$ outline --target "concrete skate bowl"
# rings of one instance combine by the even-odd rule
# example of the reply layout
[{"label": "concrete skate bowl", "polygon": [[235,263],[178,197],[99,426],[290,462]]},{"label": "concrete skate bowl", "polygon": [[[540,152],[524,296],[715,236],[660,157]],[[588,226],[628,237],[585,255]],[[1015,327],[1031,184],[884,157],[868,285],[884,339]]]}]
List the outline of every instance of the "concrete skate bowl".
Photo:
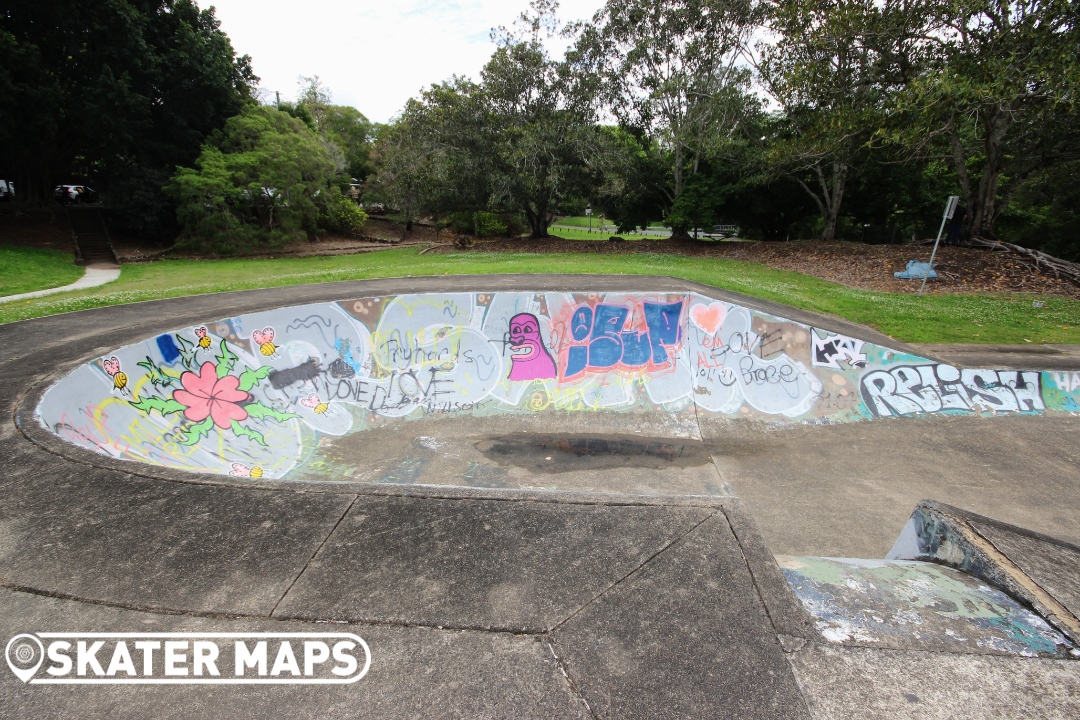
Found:
[{"label": "concrete skate bowl", "polygon": [[264,483],[271,481],[431,484],[534,489],[547,488],[663,494],[729,494],[700,442],[734,423],[763,428],[794,424],[834,424],[903,416],[1031,414],[1080,411],[1080,391],[1068,373],[959,368],[922,357],[881,336],[864,340],[832,329],[771,314],[766,304],[706,290],[656,290],[657,279],[649,279],[650,290],[616,292],[503,290],[372,295],[262,310],[197,323],[94,355],[33,397],[38,441],[51,435],[104,457],[182,471],[216,474],[219,482]]}]

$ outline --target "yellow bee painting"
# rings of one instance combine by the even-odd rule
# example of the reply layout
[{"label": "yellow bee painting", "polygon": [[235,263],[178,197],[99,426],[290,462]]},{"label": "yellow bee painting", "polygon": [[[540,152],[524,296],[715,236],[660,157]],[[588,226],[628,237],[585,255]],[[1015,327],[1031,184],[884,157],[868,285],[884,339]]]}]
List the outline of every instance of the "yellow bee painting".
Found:
[{"label": "yellow bee painting", "polygon": [[276,333],[272,327],[267,327],[262,330],[257,330],[253,331],[251,336],[254,342],[259,345],[261,354],[268,357],[274,354],[277,349],[273,342]]},{"label": "yellow bee painting", "polygon": [[195,333],[198,338],[198,346],[203,349],[209,349],[211,346],[211,340],[208,336],[206,326],[195,328]]},{"label": "yellow bee painting", "polygon": [[103,360],[103,366],[108,375],[113,378],[114,384],[114,388],[119,391],[124,391],[128,382],[128,376],[121,370],[120,361],[114,356],[110,358]]},{"label": "yellow bee painting", "polygon": [[322,402],[317,394],[311,393],[305,398],[301,400],[301,404],[306,407],[311,408],[315,414],[323,414],[327,412],[329,406],[327,402]]},{"label": "yellow bee painting", "polygon": [[242,477],[261,478],[263,475],[263,470],[260,466],[249,467],[241,463],[233,463],[231,472],[229,474],[233,476]]}]

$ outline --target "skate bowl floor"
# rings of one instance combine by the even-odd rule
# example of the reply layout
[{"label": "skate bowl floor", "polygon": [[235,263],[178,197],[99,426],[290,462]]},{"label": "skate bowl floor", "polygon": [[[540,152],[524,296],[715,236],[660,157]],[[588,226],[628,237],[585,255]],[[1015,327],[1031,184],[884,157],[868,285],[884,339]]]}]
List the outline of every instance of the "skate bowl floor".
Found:
[{"label": "skate bowl floor", "polygon": [[819,568],[812,557],[884,558],[919,500],[929,497],[1077,545],[1080,489],[1075,435],[1078,375],[1064,366],[960,368],[860,326],[666,277],[508,276],[368,281],[185,298],[83,312],[0,326],[0,400],[7,419],[0,430],[0,603],[4,640],[23,632],[305,631],[342,623],[371,646],[372,671],[354,686],[237,687],[208,694],[196,687],[42,688],[3,676],[0,697],[18,716],[177,716],[288,712],[295,717],[869,717],[1064,716],[1080,711],[1077,661],[951,647],[946,652],[827,640],[790,586],[773,553]]}]

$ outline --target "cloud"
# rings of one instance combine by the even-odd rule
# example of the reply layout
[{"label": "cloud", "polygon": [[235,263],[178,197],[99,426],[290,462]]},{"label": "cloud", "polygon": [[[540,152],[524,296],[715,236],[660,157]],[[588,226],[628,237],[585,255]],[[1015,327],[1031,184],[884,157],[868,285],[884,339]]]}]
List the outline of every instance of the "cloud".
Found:
[{"label": "cloud", "polygon": [[[355,106],[373,121],[387,122],[420,90],[457,74],[476,78],[495,47],[488,38],[491,27],[510,24],[528,5],[527,0],[309,0],[300,3],[277,0],[204,0],[202,5],[214,4],[221,24],[239,54],[250,54],[263,89],[280,92],[283,99],[295,98],[299,75],[318,75],[333,94],[334,103]],[[564,0],[559,14],[564,21],[590,17],[602,4],[602,0]],[[553,49],[561,50],[562,44],[552,44]]]}]

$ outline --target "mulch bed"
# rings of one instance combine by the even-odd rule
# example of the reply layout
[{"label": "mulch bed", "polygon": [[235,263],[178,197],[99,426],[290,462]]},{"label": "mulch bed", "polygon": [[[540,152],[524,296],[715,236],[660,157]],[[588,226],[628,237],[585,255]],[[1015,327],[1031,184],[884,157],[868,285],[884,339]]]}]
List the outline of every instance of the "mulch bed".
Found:
[{"label": "mulch bed", "polygon": [[[714,242],[666,239],[616,242],[593,242],[559,239],[532,240],[523,238],[480,241],[466,252],[490,252],[639,254],[648,253],[737,259],[813,276],[855,288],[874,291],[917,293],[920,281],[894,279],[893,272],[903,270],[908,260],[928,261],[931,249],[929,245],[869,245],[852,242],[822,243],[818,241],[772,242]],[[927,293],[1002,292],[1056,295],[1080,299],[1080,285],[1037,267],[1034,261],[1012,253],[974,248],[940,247],[935,263],[939,278],[928,283]],[[418,223],[402,241],[402,226],[384,218],[371,218],[364,228],[365,239],[331,235],[318,238],[315,242],[299,241],[263,255],[277,257],[349,254],[387,248],[436,243],[435,229]],[[26,216],[0,212],[0,242],[73,251],[71,229],[64,214]],[[162,251],[125,237],[113,235],[114,246],[123,263],[151,260]],[[455,251],[452,231],[443,231],[431,252]]]},{"label": "mulch bed", "polygon": [[[656,253],[708,258],[728,258],[757,263],[778,269],[797,272],[865,290],[916,293],[921,281],[896,279],[892,273],[904,270],[908,260],[929,261],[930,245],[872,245],[850,242],[823,243],[819,241],[771,242],[706,242],[690,240],[669,240],[621,242],[586,242],[551,238],[543,240],[519,239],[480,242],[469,252],[584,253],[625,254]],[[973,248],[940,247],[934,262],[940,278],[927,282],[927,293],[994,292],[1050,294],[1080,299],[1080,285],[1039,269],[1033,261],[1012,253]]]},{"label": "mulch bed", "polygon": [[47,248],[71,253],[74,259],[74,241],[71,227],[66,215],[61,213],[51,214],[17,215],[6,206],[0,214],[0,244],[7,244],[40,248]]}]

